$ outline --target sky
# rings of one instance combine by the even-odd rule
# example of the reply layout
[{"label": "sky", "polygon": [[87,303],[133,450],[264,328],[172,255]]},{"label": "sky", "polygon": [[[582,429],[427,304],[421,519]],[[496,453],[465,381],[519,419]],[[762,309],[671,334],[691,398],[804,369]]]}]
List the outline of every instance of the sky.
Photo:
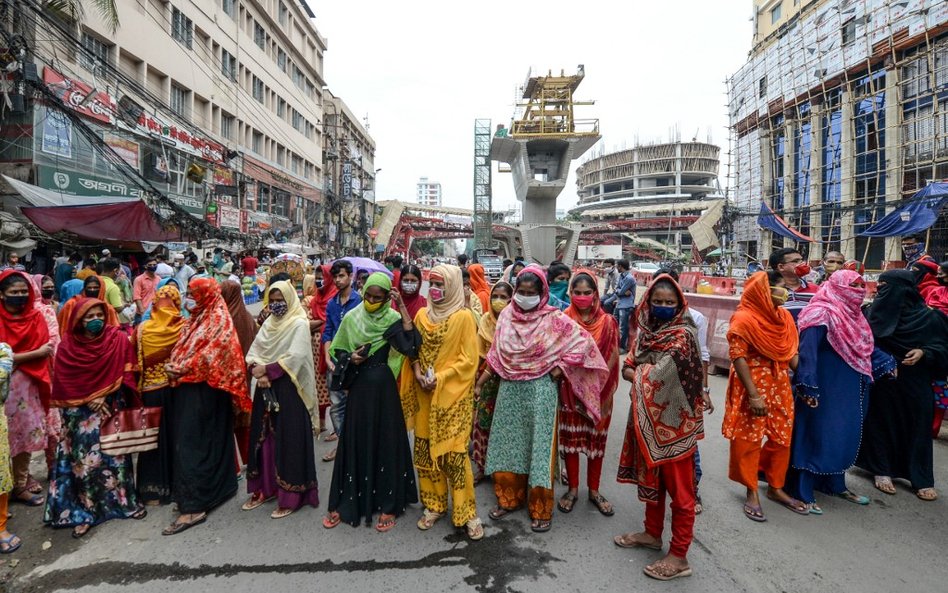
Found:
[{"label": "sky", "polygon": [[[376,199],[414,201],[419,176],[442,183],[445,205],[472,209],[474,120],[483,117],[508,127],[527,71],[574,74],[579,63],[585,66],[585,79],[576,93],[576,100],[596,100],[594,106],[577,108],[576,119],[598,118],[605,152],[667,140],[678,129],[682,140],[712,141],[722,147],[721,184],[726,185],[727,119],[725,80],[743,66],[752,42],[752,0],[606,1],[599,0],[527,2],[486,0],[466,2],[416,0],[352,2],[308,0],[316,16],[315,26],[328,41],[324,77],[331,91],[342,98],[359,117],[368,117],[369,132],[376,141]],[[511,175],[498,173],[495,162],[492,187],[494,211],[516,204]],[[567,185],[557,202],[558,209],[576,205],[575,169],[592,151],[573,163]]]}]

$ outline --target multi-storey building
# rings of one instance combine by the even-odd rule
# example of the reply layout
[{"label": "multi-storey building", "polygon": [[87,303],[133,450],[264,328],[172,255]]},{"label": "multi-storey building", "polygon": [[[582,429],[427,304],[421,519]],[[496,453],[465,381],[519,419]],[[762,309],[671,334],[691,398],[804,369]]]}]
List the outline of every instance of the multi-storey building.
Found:
[{"label": "multi-storey building", "polygon": [[[306,3],[295,0],[116,0],[120,25],[114,32],[93,10],[78,24],[43,8],[37,0],[24,0],[10,28],[28,40],[41,82],[75,111],[96,133],[149,183],[196,217],[205,217],[218,226],[251,233],[272,230],[307,229],[310,240],[327,240],[319,224],[333,218],[319,209],[325,187],[324,137],[350,137],[335,121],[324,121],[324,112],[334,117],[345,111],[340,100],[327,95],[322,71],[327,42],[314,25],[314,16]],[[137,195],[142,190],[101,158],[101,146],[70,128],[72,124],[57,113],[61,106],[28,97],[20,112],[3,118],[3,134],[11,140],[0,146],[0,170],[43,187],[74,194]],[[360,156],[359,169],[372,166],[374,142],[356,121],[357,148],[346,153]]]},{"label": "multi-storey building", "polygon": [[[899,1],[895,0],[758,0],[753,3],[755,21],[753,48],[747,63],[728,81],[730,122],[732,133],[731,183],[736,209],[732,229],[739,248],[748,255],[763,259],[774,249],[794,242],[759,229],[756,223],[762,201],[795,228],[815,240],[805,246],[811,261],[832,248],[878,269],[885,261],[900,260],[898,238],[870,239],[858,235],[932,180],[948,179],[948,4],[942,0]],[[929,252],[944,259],[948,244],[948,220],[944,213],[928,234]]]},{"label": "multi-storey building", "polygon": [[442,185],[438,182],[431,181],[426,177],[420,177],[416,187],[416,193],[417,203],[428,206],[442,207]]}]

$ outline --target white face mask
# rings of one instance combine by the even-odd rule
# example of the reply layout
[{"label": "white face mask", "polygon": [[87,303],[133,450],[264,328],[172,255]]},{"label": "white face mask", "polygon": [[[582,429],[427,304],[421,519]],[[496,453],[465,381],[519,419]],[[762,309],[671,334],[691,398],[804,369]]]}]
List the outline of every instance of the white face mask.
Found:
[{"label": "white face mask", "polygon": [[411,294],[416,293],[419,287],[418,283],[414,282],[402,282],[401,285],[402,291]]},{"label": "white face mask", "polygon": [[539,295],[531,296],[526,296],[516,293],[514,299],[517,305],[524,311],[529,311],[535,308],[539,305],[541,298]]}]

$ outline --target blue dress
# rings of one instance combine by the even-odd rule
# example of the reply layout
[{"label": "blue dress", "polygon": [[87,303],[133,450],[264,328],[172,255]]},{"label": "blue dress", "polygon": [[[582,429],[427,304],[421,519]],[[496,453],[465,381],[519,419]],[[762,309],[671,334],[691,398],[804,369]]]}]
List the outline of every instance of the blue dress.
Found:
[{"label": "blue dress", "polygon": [[[801,334],[799,350],[799,365],[794,378],[798,395],[817,398],[818,406],[813,408],[806,404],[800,396],[795,399],[795,414],[793,438],[791,448],[791,463],[786,486],[791,495],[807,503],[815,502],[814,489],[833,495],[846,492],[845,471],[854,464],[861,444],[863,423],[868,409],[869,393],[872,379],[854,370],[829,344],[825,325],[805,329]],[[877,378],[893,371],[897,365],[894,358],[876,347],[872,356],[873,376]]]}]

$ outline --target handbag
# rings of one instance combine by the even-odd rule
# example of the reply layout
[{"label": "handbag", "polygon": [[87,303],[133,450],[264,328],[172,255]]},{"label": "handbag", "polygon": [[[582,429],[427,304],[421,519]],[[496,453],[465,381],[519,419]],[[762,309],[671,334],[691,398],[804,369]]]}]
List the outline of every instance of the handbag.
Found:
[{"label": "handbag", "polygon": [[146,407],[142,406],[113,411],[112,415],[102,420],[100,427],[100,449],[103,453],[113,456],[144,452],[157,449],[160,423],[162,411],[162,407]]}]

